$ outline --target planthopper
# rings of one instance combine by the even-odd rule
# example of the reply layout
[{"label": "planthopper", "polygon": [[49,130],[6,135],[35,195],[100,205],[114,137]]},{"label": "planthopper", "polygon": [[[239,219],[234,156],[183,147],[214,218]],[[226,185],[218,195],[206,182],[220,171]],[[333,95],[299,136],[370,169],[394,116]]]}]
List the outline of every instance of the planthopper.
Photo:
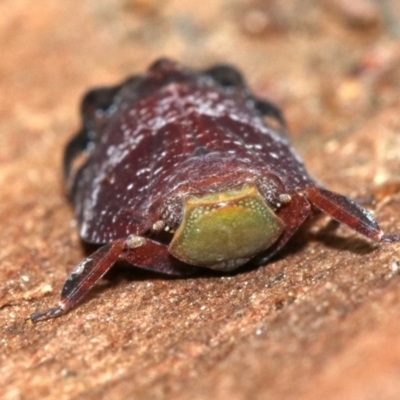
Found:
[{"label": "planthopper", "polygon": [[[144,74],[131,77],[118,86],[94,89],[85,96],[81,106],[82,128],[66,147],[64,159],[64,172],[69,196],[74,207],[81,239],[87,243],[98,245],[99,249],[81,262],[68,276],[61,291],[61,299],[55,307],[32,314],[30,318],[33,322],[59,316],[75,306],[119,259],[137,267],[174,276],[195,275],[201,267],[226,272],[234,270],[249,262],[263,265],[284,246],[299,227],[317,209],[375,242],[399,241],[397,236],[384,234],[371,214],[353,200],[324,188],[309,175],[300,157],[290,144],[281,112],[275,105],[252,95],[239,71],[232,67],[221,64],[202,71],[196,71],[169,60],[161,59],[153,64]],[[275,122],[268,124],[267,117]]]}]

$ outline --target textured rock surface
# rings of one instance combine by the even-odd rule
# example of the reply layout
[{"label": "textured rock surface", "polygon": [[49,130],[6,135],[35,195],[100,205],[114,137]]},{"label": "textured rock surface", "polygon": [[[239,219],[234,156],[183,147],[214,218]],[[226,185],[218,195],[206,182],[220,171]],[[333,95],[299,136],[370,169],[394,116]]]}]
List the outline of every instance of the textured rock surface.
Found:
[{"label": "textured rock surface", "polygon": [[2,131],[0,138],[1,233],[0,238],[0,381],[3,399],[175,398],[180,399],[400,399],[400,245],[375,246],[325,218],[313,221],[301,230],[281,256],[265,267],[226,277],[205,276],[194,279],[170,280],[138,271],[119,268],[77,308],[61,318],[31,326],[24,322],[26,315],[55,303],[65,276],[83,256],[72,213],[63,193],[60,162],[63,146],[78,126],[77,106],[83,92],[93,86],[113,83],[143,69],[162,54],[200,68],[217,62],[232,62],[244,71],[256,93],[278,102],[285,111],[294,141],[312,173],[332,189],[355,196],[376,195],[375,215],[385,230],[399,233],[400,143],[400,53],[399,36],[400,7],[396,2],[359,0],[349,9],[343,1],[326,2],[291,0],[287,2],[252,0],[240,2],[212,1],[206,8],[186,0],[161,2],[154,0],[86,0],[78,3],[55,0],[38,5],[28,0],[3,0],[0,5],[0,114]]}]

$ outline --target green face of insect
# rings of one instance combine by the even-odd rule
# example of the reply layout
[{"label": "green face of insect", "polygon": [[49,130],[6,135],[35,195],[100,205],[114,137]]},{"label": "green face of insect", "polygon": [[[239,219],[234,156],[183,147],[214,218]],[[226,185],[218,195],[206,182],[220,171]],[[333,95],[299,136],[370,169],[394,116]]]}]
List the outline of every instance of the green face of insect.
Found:
[{"label": "green face of insect", "polygon": [[186,200],[183,220],[176,232],[168,249],[172,255],[184,262],[194,265],[207,267],[212,269],[225,270],[235,269],[246,262],[252,257],[273,244],[283,231],[283,223],[266,203],[254,185],[246,185],[238,189],[196,197],[191,197]]}]

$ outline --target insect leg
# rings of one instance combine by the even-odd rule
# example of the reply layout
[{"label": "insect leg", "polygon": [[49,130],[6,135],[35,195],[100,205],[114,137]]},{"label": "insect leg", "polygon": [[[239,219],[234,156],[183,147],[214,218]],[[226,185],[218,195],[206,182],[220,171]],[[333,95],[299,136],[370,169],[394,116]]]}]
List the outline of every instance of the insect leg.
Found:
[{"label": "insect leg", "polygon": [[274,244],[256,259],[257,264],[261,265],[264,264],[280,250],[288,241],[312,212],[309,201],[303,196],[299,194],[290,194],[291,198],[290,202],[282,206],[277,213],[278,217],[283,221],[285,228],[284,232],[282,234]]},{"label": "insect leg", "polygon": [[286,122],[282,112],[281,109],[274,104],[270,102],[254,97],[252,97],[253,102],[254,100],[255,108],[265,117],[271,117],[277,120],[283,128],[286,128]]},{"label": "insect leg", "polygon": [[398,241],[398,237],[396,236],[385,235],[374,218],[371,213],[352,200],[346,197],[318,187],[310,187],[304,191],[306,196],[310,201],[314,205],[322,211],[330,216],[337,221],[345,225],[359,233],[376,242],[383,241]]},{"label": "insect leg", "polygon": [[67,144],[63,161],[63,167],[64,177],[66,181],[70,179],[73,165],[75,160],[81,153],[86,151],[90,148],[90,144],[95,140],[95,133],[98,123],[107,113],[113,103],[116,94],[119,90],[121,86],[113,86],[115,87],[100,88],[89,91],[84,97],[81,104],[82,128],[71,141]]},{"label": "insect leg", "polygon": [[194,275],[200,269],[182,262],[177,259],[170,254],[166,245],[160,243],[150,239],[132,235],[130,241],[128,240],[128,244],[121,256],[122,259],[135,266],[144,269],[155,272],[178,277]]},{"label": "insect leg", "polygon": [[244,88],[245,84],[244,80],[240,72],[235,68],[229,65],[223,64],[219,64],[221,65],[216,65],[204,71],[205,74],[211,77],[219,84],[225,89],[234,88]]},{"label": "insect leg", "polygon": [[119,239],[103,246],[79,264],[70,274],[66,280],[61,291],[61,298],[58,305],[47,310],[34,313],[28,318],[34,322],[57,317],[63,314],[76,305],[115,263],[124,249],[126,240],[124,239]]},{"label": "insect leg", "polygon": [[199,270],[198,268],[187,265],[174,258],[169,254],[167,246],[146,238],[139,236],[132,235],[127,238],[116,240],[103,246],[82,262],[72,271],[66,280],[61,291],[61,298],[58,305],[47,310],[34,313],[28,318],[34,322],[60,316],[76,305],[104,275],[119,259],[123,259],[137,267],[174,276],[185,276],[192,275]]},{"label": "insect leg", "polygon": [[227,91],[231,91],[234,89],[238,89],[242,91],[244,96],[250,99],[254,102],[254,106],[264,117],[271,117],[275,119],[284,127],[286,127],[285,119],[279,107],[270,102],[254,97],[248,90],[244,79],[241,73],[235,68],[229,65],[220,64],[210,68],[203,72],[211,77]]}]

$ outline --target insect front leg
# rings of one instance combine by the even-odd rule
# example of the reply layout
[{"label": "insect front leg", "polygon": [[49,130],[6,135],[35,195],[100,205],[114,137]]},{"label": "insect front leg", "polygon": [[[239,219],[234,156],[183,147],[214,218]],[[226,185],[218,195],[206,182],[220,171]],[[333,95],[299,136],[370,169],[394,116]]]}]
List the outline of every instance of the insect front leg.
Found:
[{"label": "insect front leg", "polygon": [[28,318],[34,322],[57,317],[65,313],[76,305],[120,258],[125,260],[137,267],[165,274],[177,276],[187,276],[195,273],[199,269],[187,265],[175,259],[169,254],[167,246],[149,239],[140,236],[132,235],[125,239],[119,239],[103,246],[79,264],[70,274],[66,280],[61,291],[61,298],[58,305],[47,310],[34,313]]},{"label": "insect front leg", "polygon": [[400,241],[400,237],[396,235],[385,235],[374,218],[371,213],[352,200],[346,197],[318,187],[311,187],[304,190],[306,196],[310,201],[314,205],[322,211],[330,216],[337,221],[347,226],[357,232],[376,242],[395,242]]},{"label": "insect front leg", "polygon": [[57,317],[63,314],[76,305],[117,261],[125,246],[126,239],[121,239],[112,242],[101,247],[90,256],[77,265],[67,278],[61,291],[61,298],[58,305],[47,310],[34,313],[28,318],[34,322]]},{"label": "insect front leg", "polygon": [[[128,240],[128,244],[120,257],[132,265],[144,269],[154,272],[176,277],[189,276],[196,274],[200,269],[200,268],[181,262],[170,254],[167,246],[153,240],[132,235]],[[141,242],[140,246],[137,245]]]}]

